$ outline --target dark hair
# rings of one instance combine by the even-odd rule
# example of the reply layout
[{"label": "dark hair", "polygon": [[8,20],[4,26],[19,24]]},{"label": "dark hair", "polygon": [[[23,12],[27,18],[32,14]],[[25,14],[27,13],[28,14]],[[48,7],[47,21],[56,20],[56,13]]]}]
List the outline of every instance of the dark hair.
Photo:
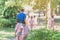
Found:
[{"label": "dark hair", "polygon": [[21,9],[21,11],[24,11],[24,9]]},{"label": "dark hair", "polygon": [[34,18],[36,17],[35,15]]},{"label": "dark hair", "polygon": [[54,16],[50,16],[53,18],[54,18]]},{"label": "dark hair", "polygon": [[33,17],[34,16],[31,16],[31,20]]}]

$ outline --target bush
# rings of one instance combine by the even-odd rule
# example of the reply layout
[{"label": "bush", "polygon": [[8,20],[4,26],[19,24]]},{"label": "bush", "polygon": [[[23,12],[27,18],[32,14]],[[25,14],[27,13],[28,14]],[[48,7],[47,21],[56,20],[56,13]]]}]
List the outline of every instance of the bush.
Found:
[{"label": "bush", "polygon": [[[19,11],[21,10],[16,6],[10,7],[11,6],[7,7],[4,11],[3,9],[4,13],[3,11],[3,18],[1,18],[0,25],[3,27],[15,27],[16,21],[16,16],[18,12]],[[19,9],[19,10],[18,10],[18,9]]]},{"label": "bush", "polygon": [[16,19],[9,19],[11,23],[11,27],[15,27],[16,21]]},{"label": "bush", "polygon": [[60,40],[60,33],[56,34],[53,35],[53,40]]},{"label": "bush", "polygon": [[0,26],[3,27],[14,27],[16,22],[15,23],[15,19],[10,20],[12,19],[0,19]]},{"label": "bush", "polygon": [[7,26],[5,25],[10,23],[10,21],[6,19],[2,19],[0,20],[0,24],[2,27]]},{"label": "bush", "polygon": [[[58,40],[59,39],[60,40],[59,37],[60,33],[59,35],[59,32],[51,30],[41,29],[40,30],[36,30],[34,31],[30,34],[29,35],[27,39],[28,40]],[[58,37],[55,35],[58,34]]]}]

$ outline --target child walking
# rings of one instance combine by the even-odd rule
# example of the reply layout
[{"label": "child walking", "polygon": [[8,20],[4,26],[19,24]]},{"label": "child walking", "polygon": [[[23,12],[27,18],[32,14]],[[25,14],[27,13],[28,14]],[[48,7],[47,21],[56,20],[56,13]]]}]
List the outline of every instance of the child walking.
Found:
[{"label": "child walking", "polygon": [[28,26],[29,24],[29,22],[26,18],[26,14],[24,13],[24,9],[20,10],[22,11],[17,15],[17,23],[15,29],[16,40],[26,40],[29,30]]},{"label": "child walking", "polygon": [[31,31],[33,29],[34,23],[33,17],[31,15],[31,18],[29,22],[30,22]]},{"label": "child walking", "polygon": [[50,28],[53,29],[54,29],[54,17],[52,16],[50,20]]},{"label": "child walking", "polygon": [[16,40],[23,40],[23,33],[24,29],[23,31],[23,25],[21,23],[17,23],[15,28],[15,32]]}]

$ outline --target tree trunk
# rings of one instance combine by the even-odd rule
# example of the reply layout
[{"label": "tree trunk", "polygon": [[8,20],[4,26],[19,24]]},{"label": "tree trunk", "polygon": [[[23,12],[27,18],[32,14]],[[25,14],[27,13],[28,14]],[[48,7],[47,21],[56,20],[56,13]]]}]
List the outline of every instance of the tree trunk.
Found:
[{"label": "tree trunk", "polygon": [[[46,15],[47,19],[47,29],[51,29],[50,28],[54,30],[54,11],[51,7],[51,2],[49,2],[47,6],[47,17]],[[52,21],[53,21],[53,22],[52,23]]]},{"label": "tree trunk", "polygon": [[47,20],[47,28],[48,30],[50,26],[50,22],[51,14],[51,7],[50,2],[48,2],[47,9],[47,16],[46,14]]}]

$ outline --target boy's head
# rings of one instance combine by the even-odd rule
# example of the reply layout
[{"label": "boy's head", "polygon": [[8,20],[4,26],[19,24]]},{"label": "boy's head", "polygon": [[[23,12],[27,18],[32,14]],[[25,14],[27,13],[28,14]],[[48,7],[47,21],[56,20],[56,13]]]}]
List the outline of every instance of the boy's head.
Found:
[{"label": "boy's head", "polygon": [[24,9],[21,9],[22,12],[24,12]]}]

